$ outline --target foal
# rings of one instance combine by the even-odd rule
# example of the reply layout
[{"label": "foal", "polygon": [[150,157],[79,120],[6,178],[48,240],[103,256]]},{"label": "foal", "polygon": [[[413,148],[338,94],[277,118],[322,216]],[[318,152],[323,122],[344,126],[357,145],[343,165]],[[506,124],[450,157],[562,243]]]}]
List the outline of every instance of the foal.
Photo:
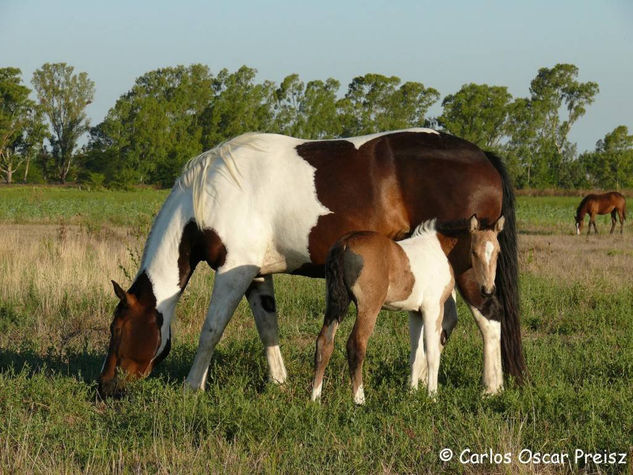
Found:
[{"label": "foal", "polygon": [[[419,378],[426,373],[428,378],[422,377],[430,395],[436,394],[440,354],[446,339],[442,339],[442,322],[445,302],[453,291],[455,280],[447,256],[462,238],[469,240],[471,265],[483,297],[491,297],[495,291],[496,266],[499,249],[497,235],[503,229],[504,217],[500,217],[491,229],[481,229],[477,218],[474,214],[461,229],[461,233],[442,234],[436,226],[436,220],[426,222],[417,227],[410,238],[397,242],[375,232],[355,232],[342,237],[330,250],[326,262],[326,310],[323,327],[316,341],[315,373],[311,400],[320,399],[324,372],[334,348],[334,335],[352,299],[357,307],[356,321],[347,343],[348,364],[352,381],[354,402],[361,405],[365,401],[362,378],[362,367],[368,340],[373,331],[377,316],[381,308],[392,310],[406,310],[417,317],[417,323],[410,317],[411,345],[411,388],[417,388]],[[424,326],[417,343],[413,334],[413,325]]]}]

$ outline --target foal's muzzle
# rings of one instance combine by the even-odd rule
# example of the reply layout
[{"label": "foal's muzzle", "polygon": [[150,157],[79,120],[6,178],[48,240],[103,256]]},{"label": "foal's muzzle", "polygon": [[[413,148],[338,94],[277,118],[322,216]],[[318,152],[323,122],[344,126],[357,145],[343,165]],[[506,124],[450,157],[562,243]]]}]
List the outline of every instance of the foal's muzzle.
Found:
[{"label": "foal's muzzle", "polygon": [[495,284],[494,286],[493,284],[492,288],[487,290],[485,286],[482,286],[480,290],[482,296],[486,298],[492,297],[495,294],[496,288]]}]

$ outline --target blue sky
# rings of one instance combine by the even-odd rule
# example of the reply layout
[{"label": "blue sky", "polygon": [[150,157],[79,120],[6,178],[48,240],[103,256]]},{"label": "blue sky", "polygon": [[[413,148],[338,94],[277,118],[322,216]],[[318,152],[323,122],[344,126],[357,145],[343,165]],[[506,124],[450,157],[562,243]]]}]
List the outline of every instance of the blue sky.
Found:
[{"label": "blue sky", "polygon": [[[578,143],[580,151],[593,148],[596,141],[622,123],[633,131],[633,1],[629,0],[435,1],[329,1],[310,2],[278,0],[258,1],[135,1],[111,0],[106,2],[25,0],[0,0],[0,66],[20,67],[29,86],[33,71],[46,62],[66,62],[85,72],[96,82],[96,98],[87,111],[96,125],[120,95],[130,89],[136,77],[156,67],[199,62],[208,65],[214,73],[225,67],[232,71],[244,64],[259,70],[258,78],[279,81],[286,75],[297,72],[303,80],[333,77],[341,81],[343,89],[354,76],[374,72],[420,82],[438,89],[443,96],[457,91],[463,84],[471,82],[507,86],[515,97],[527,96],[529,84],[540,68],[566,62],[579,66],[581,81],[598,81],[601,93],[572,130],[571,138]],[[431,111],[431,115],[440,113],[439,103]]]}]

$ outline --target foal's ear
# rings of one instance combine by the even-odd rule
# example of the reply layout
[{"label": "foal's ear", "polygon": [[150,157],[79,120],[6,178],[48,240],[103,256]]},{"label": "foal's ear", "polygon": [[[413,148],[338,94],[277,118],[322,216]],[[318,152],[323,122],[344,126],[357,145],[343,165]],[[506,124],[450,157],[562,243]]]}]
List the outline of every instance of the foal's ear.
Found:
[{"label": "foal's ear", "polygon": [[504,226],[505,220],[504,216],[501,216],[497,221],[495,224],[495,228],[494,229],[496,233],[498,233],[502,231]]},{"label": "foal's ear", "polygon": [[479,221],[476,216],[476,214],[474,214],[470,217],[469,222],[469,232],[474,232],[478,230],[479,230]]},{"label": "foal's ear", "polygon": [[116,295],[122,302],[126,302],[127,300],[127,293],[118,283],[113,280],[111,280],[111,281],[113,285],[114,291]]}]

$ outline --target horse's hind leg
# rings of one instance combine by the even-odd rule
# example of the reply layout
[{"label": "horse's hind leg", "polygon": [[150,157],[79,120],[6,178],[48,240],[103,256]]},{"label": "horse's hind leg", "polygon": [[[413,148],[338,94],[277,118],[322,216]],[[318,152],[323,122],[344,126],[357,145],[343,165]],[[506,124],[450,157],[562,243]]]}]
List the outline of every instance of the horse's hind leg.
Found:
[{"label": "horse's hind leg", "polygon": [[325,316],[324,323],[316,342],[315,361],[315,371],[312,389],[311,401],[315,401],[321,398],[322,383],[325,370],[329,362],[334,346],[334,337],[339,323],[337,319]]},{"label": "horse's hind leg", "polygon": [[419,311],[409,311],[409,318],[410,350],[410,365],[411,371],[409,384],[412,390],[417,390],[420,379],[426,387],[428,383],[428,378],[427,363],[424,346],[423,333],[424,326],[422,316]]},{"label": "horse's hind leg", "polygon": [[617,211],[615,208],[611,213],[611,223],[612,225],[610,230],[610,234],[613,234],[617,221]]},{"label": "horse's hind leg", "polygon": [[270,381],[280,384],[286,382],[287,374],[279,346],[279,337],[278,320],[274,295],[273,280],[271,274],[263,277],[256,277],[246,291],[246,295],[248,302],[253,314],[260,339],[264,345],[268,364]]},{"label": "horse's hind leg", "polygon": [[219,269],[216,275],[211,300],[199,339],[199,346],[189,373],[186,379],[186,384],[194,389],[204,389],[209,366],[214,349],[220,339],[223,332],[234,311],[249,285],[260,269],[253,265],[245,265],[224,270]]},{"label": "horse's hind leg", "polygon": [[620,223],[620,232],[622,235],[623,231],[623,227],[625,219],[625,215],[624,208],[618,210],[619,217]]},{"label": "horse's hind leg", "polygon": [[355,324],[347,343],[348,360],[354,398],[355,404],[364,404],[365,400],[362,373],[362,368],[366,352],[368,340],[373,331],[378,314],[383,303],[374,303],[370,305],[364,305],[358,301],[358,313]]}]

